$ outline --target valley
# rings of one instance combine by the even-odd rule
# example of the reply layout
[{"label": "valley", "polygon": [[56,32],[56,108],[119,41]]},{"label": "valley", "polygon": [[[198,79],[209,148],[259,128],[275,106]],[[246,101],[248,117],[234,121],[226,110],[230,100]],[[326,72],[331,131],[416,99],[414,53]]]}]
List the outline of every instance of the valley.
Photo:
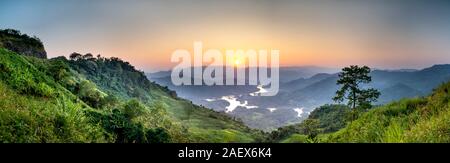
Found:
[{"label": "valley", "polygon": [[[254,94],[265,90],[262,87],[249,85],[241,86],[176,86],[171,83],[170,76],[170,72],[162,72],[152,73],[146,74],[150,80],[176,91],[179,96],[192,101],[196,104],[208,107],[221,112],[225,112],[232,116],[240,119],[247,125],[254,128],[270,131],[283,126],[299,123],[308,117],[309,113],[315,109],[326,104],[333,104],[332,98],[339,87],[335,84],[338,78],[336,69],[316,67],[300,67],[296,68],[284,67],[280,67],[280,92],[275,96],[266,97],[254,96]],[[436,65],[431,67],[419,70],[374,70],[371,74],[373,82],[363,87],[372,87],[381,91],[380,99],[374,104],[381,105],[400,99],[426,96],[436,87],[445,82],[450,80],[450,65]],[[293,76],[298,76],[294,80]]]},{"label": "valley", "polygon": [[[264,142],[302,143],[361,142],[449,142],[449,98],[450,65],[446,64],[437,65],[418,70],[374,70],[369,74],[372,78],[371,82],[360,87],[365,88],[376,88],[382,93],[375,105],[363,111],[350,110],[347,105],[335,104],[332,99],[339,87],[336,83],[339,78],[339,70],[319,67],[288,67],[280,68],[280,92],[275,96],[254,96],[265,91],[265,87],[257,85],[217,86],[192,85],[188,86],[175,86],[170,83],[170,72],[160,72],[153,74],[147,74],[137,69],[128,62],[116,57],[103,57],[99,55],[73,53],[67,58],[63,56],[48,59],[42,56],[45,52],[39,40],[28,46],[29,39],[35,39],[18,32],[0,31],[1,40],[13,40],[23,48],[15,48],[13,43],[6,46],[0,46],[0,141],[20,143],[67,143],[71,142],[122,143],[235,143]],[[20,54],[25,48],[40,48],[39,54]]]}]

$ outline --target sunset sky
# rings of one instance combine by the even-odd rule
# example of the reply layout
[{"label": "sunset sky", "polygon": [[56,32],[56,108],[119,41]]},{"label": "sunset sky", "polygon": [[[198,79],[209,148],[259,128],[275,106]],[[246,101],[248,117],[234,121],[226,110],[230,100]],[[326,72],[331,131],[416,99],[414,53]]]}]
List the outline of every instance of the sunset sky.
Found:
[{"label": "sunset sky", "polygon": [[304,1],[226,0],[156,0],[152,1],[126,0],[69,0],[65,1],[55,0],[0,0],[0,28],[14,28],[28,34],[38,36],[44,43],[49,57],[68,55],[73,52],[100,54],[104,56],[115,56],[130,62],[138,68],[145,71],[152,71],[168,69],[176,63],[169,63],[172,52],[177,49],[185,49],[192,51],[194,41],[202,41],[206,49],[210,48],[223,49],[279,49],[281,66],[296,66],[313,65],[331,67],[342,67],[351,64],[362,64],[380,68],[421,68],[443,63],[450,63],[450,3],[443,1],[414,1],[410,0],[384,1],[340,1],[310,0]]}]

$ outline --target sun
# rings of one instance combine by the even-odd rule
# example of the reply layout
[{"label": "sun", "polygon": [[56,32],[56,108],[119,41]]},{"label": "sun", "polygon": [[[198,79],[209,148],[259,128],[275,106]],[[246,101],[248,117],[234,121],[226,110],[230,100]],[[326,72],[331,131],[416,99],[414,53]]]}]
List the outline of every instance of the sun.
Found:
[{"label": "sun", "polygon": [[239,66],[243,63],[243,59],[241,57],[237,57],[233,60],[235,61],[233,62],[235,66]]},{"label": "sun", "polygon": [[239,59],[235,59],[234,64],[236,65],[240,65],[241,64],[241,60]]}]

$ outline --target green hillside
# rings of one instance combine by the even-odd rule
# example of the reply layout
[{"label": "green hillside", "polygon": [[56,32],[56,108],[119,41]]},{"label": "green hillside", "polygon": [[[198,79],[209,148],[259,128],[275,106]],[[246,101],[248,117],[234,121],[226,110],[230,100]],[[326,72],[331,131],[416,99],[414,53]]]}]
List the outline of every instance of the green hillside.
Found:
[{"label": "green hillside", "polygon": [[61,57],[50,59],[43,59],[21,55],[0,47],[0,142],[108,142],[131,143],[174,142],[249,142],[256,141],[261,137],[259,132],[252,130],[222,113],[216,112],[209,109],[194,105],[188,101],[177,97],[176,93],[147,80],[143,72],[138,71],[128,63],[116,58],[95,58],[90,55],[81,55],[77,58],[68,59]]},{"label": "green hillside", "polygon": [[89,118],[83,113],[91,108],[82,102],[77,100],[77,97],[52,80],[51,78],[38,70],[24,57],[0,48],[0,129],[0,142],[101,142],[110,141],[103,128],[96,124],[89,122]]},{"label": "green hillside", "polygon": [[[4,47],[4,43],[0,48],[0,142],[8,143],[43,142],[86,142],[145,143],[195,142],[281,142],[285,143],[346,142],[367,142],[374,143],[397,142],[450,142],[450,82],[443,84],[426,97],[405,99],[385,105],[372,108],[365,112],[353,112],[345,105],[325,105],[314,110],[305,121],[299,124],[282,127],[266,135],[262,131],[250,129],[241,122],[221,112],[217,112],[178,97],[176,92],[149,81],[144,74],[129,63],[118,58],[105,58],[98,55],[72,53],[69,58],[59,57],[50,59],[40,58],[33,55],[17,53],[21,51],[34,52],[26,47],[40,47],[41,43],[37,39],[14,32],[0,35],[0,40],[10,47],[20,47],[18,52]],[[352,121],[350,117],[358,117]],[[408,86],[403,90],[410,90]],[[26,40],[30,41],[29,46]]]},{"label": "green hillside", "polygon": [[78,58],[73,58],[69,61],[65,60],[73,70],[75,70],[80,76],[97,84],[100,89],[105,93],[114,95],[121,99],[130,99],[135,98],[147,105],[162,105],[170,116],[175,121],[183,125],[189,132],[189,137],[195,141],[206,142],[252,142],[255,131],[250,129],[241,123],[234,120],[229,117],[224,113],[216,112],[210,109],[195,105],[186,100],[178,98],[175,92],[149,81],[143,72],[137,70],[127,62],[122,61],[118,58],[104,58],[100,56],[94,58],[89,56],[83,55]]},{"label": "green hillside", "polygon": [[314,142],[314,141],[307,137],[308,134],[317,134],[318,138],[321,140],[325,138],[325,136],[329,134],[345,127],[349,117],[348,117],[350,113],[349,108],[345,105],[327,105],[322,106],[315,109],[311,112],[306,120],[301,123],[287,126],[281,127],[274,131],[270,133],[266,140],[270,142],[295,143]]},{"label": "green hillside", "polygon": [[[416,143],[433,143],[450,142],[450,92],[450,81],[435,89],[431,95],[427,97],[417,98],[405,99],[385,105],[373,108],[367,112],[361,114],[358,119],[351,121],[344,119],[345,115],[341,107],[331,105],[327,105],[319,108],[312,112],[307,120],[317,120],[320,122],[314,129],[321,133],[314,140],[308,139],[307,134],[301,130],[292,130],[306,125],[302,123],[295,126],[285,127],[282,129],[292,128],[284,132],[290,132],[281,139],[275,139],[279,142],[290,143],[306,143],[311,142],[334,143],[346,143],[350,142],[361,143],[405,143],[409,142]],[[341,128],[336,132],[326,132]],[[343,123],[345,125],[336,125]]]},{"label": "green hillside", "polygon": [[406,99],[383,106],[372,110],[364,114],[359,118],[351,123],[345,128],[331,135],[327,141],[330,142],[412,142],[450,142],[450,92],[450,82],[449,82],[439,87],[428,97],[411,99]]}]

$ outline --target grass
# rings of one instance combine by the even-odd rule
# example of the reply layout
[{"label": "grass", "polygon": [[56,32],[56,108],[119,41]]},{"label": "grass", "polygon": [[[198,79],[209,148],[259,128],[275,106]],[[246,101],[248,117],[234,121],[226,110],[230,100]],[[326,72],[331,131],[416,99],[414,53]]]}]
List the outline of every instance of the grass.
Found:
[{"label": "grass", "polygon": [[[1,89],[0,110],[0,142],[114,142],[115,136],[105,130],[98,121],[93,121],[90,113],[96,113],[108,117],[112,108],[98,108],[78,97],[80,94],[76,93],[76,86],[82,81],[87,80],[94,83],[91,87],[103,94],[100,98],[104,98],[109,94],[118,95],[119,103],[123,103],[132,99],[138,99],[145,107],[150,109],[162,104],[163,110],[167,110],[167,116],[161,115],[144,114],[138,118],[134,119],[132,123],[141,124],[148,128],[161,127],[165,128],[172,137],[172,142],[252,142],[261,137],[260,133],[247,127],[240,122],[234,120],[223,113],[216,112],[209,109],[194,105],[189,101],[173,97],[168,90],[147,80],[143,74],[127,65],[120,69],[111,69],[101,64],[92,66],[107,72],[109,78],[100,77],[103,73],[76,67],[69,65],[78,63],[74,61],[60,60],[53,59],[49,60],[23,56],[0,48],[0,85]],[[56,81],[52,68],[55,64],[62,61],[63,66],[68,64],[70,69],[64,72],[69,76]],[[164,120],[156,123],[154,119],[165,117]],[[91,66],[94,62],[88,61]],[[58,71],[63,69],[56,67]]]},{"label": "grass", "polygon": [[104,136],[105,133],[102,128],[94,124],[88,123],[88,118],[83,113],[81,104],[72,103],[71,101],[63,97],[59,99],[50,99],[46,98],[20,95],[15,92],[2,82],[0,82],[0,142],[7,143],[13,142],[18,143],[45,142],[104,142],[108,141]]},{"label": "grass", "polygon": [[443,142],[447,143],[450,142],[450,111],[449,102],[450,97],[449,93],[450,87],[450,82],[444,84],[436,89],[433,94],[428,97],[409,99],[404,99],[372,110],[364,114],[359,118],[351,123],[345,128],[329,136],[326,142],[357,142],[384,143],[423,142],[434,142],[432,143]]},{"label": "grass", "polygon": [[329,135],[330,134],[321,134],[317,136],[315,140],[312,140],[307,137],[307,135],[297,134],[293,134],[288,137],[280,141],[280,143],[310,143],[325,142]]},{"label": "grass", "polygon": [[188,131],[191,136],[191,140],[194,142],[223,142],[221,143],[230,142],[250,142],[255,141],[255,137],[260,137],[261,135],[256,134],[255,130],[253,131],[243,124],[239,122],[235,121],[226,115],[213,111],[209,109],[198,106],[193,105],[189,102],[184,100],[179,100],[167,99],[162,101],[167,101],[169,106],[167,107],[168,112],[173,116],[175,120],[189,127]]}]

